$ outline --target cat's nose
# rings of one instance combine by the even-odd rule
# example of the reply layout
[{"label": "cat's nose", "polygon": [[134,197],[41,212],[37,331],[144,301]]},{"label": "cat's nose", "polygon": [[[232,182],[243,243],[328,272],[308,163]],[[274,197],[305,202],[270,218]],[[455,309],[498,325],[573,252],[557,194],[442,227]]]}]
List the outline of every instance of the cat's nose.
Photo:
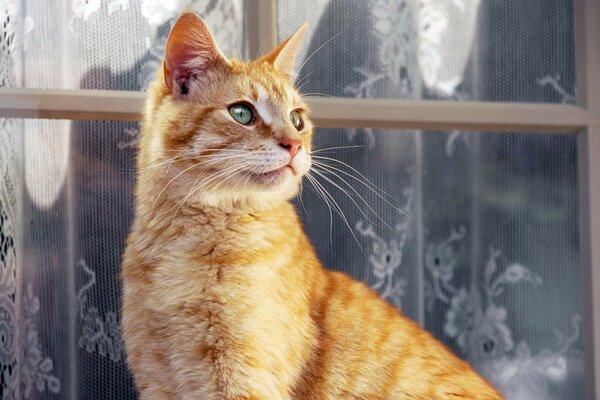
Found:
[{"label": "cat's nose", "polygon": [[285,138],[280,139],[279,146],[287,150],[292,158],[297,154],[300,149],[302,144],[301,140],[287,137],[283,137]]}]

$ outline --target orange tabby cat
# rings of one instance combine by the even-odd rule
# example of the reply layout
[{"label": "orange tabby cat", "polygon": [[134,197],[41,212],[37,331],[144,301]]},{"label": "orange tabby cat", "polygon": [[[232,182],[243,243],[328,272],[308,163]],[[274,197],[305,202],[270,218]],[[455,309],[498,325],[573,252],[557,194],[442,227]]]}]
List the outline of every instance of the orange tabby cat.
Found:
[{"label": "orange tabby cat", "polygon": [[490,400],[502,397],[464,362],[364,285],[341,273],[324,270],[302,228],[294,207],[288,203],[310,165],[312,126],[307,116],[307,106],[291,84],[292,67],[306,26],[267,55],[249,63],[225,59],[200,16],[188,12],[179,18],[168,39],[163,66],[150,89],[145,109],[138,165],[136,216],[123,261],[124,304],[122,317],[127,358],[142,400],[179,399],[275,400],[280,399],[469,399]]}]

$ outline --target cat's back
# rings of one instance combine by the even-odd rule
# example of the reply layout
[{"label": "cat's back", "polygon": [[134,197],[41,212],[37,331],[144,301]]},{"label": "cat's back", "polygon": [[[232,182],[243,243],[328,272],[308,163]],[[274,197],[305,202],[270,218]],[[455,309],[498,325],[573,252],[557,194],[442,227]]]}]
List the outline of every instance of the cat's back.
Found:
[{"label": "cat's back", "polygon": [[501,396],[484,380],[474,373],[472,369],[414,322],[404,316],[365,285],[340,272],[328,272],[320,287],[320,299],[314,302],[313,317],[321,333],[319,344],[310,363],[309,372],[298,386],[296,399],[424,399],[459,399],[500,400]]}]

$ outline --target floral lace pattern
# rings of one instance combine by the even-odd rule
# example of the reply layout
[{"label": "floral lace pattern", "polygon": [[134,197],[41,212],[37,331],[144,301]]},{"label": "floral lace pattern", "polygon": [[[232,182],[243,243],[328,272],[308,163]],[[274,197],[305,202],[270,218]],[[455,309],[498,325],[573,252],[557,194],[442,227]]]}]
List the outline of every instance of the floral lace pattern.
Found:
[{"label": "floral lace pattern", "polygon": [[356,223],[355,228],[362,237],[370,239],[371,243],[370,251],[368,251],[368,257],[374,278],[374,282],[370,286],[375,290],[379,291],[381,297],[388,300],[399,308],[402,308],[402,298],[405,296],[408,283],[399,269],[402,265],[403,255],[407,237],[410,231],[410,220],[408,212],[411,208],[414,192],[411,188],[404,191],[404,197],[407,199],[405,207],[399,210],[405,215],[401,222],[397,223],[394,228],[387,226],[388,230],[393,230],[392,236],[387,240],[376,233],[375,228],[373,224],[360,221]]},{"label": "floral lace pattern", "polygon": [[48,389],[51,393],[58,394],[61,388],[60,381],[57,377],[52,374],[54,368],[52,359],[48,357],[44,357],[39,337],[37,325],[35,321],[40,308],[40,303],[38,298],[34,296],[32,286],[28,284],[26,293],[22,298],[23,303],[22,306],[24,316],[21,317],[20,330],[19,334],[23,342],[20,346],[19,369],[22,394],[25,399],[31,398],[34,387],[38,392],[42,392]]},{"label": "floral lace pattern", "polygon": [[[348,85],[344,90],[344,94],[358,98],[380,98],[382,89],[390,92],[385,95],[394,98],[412,98],[414,94],[412,79],[415,73],[412,68],[411,57],[411,49],[413,45],[414,35],[412,29],[413,22],[412,15],[412,8],[409,2],[404,0],[377,0],[372,3],[371,10],[371,17],[373,21],[374,34],[379,41],[379,51],[376,65],[356,67],[355,71],[361,78],[358,82]],[[373,128],[348,128],[347,132],[350,140],[360,131],[367,135],[369,148],[373,148],[376,144]]]},{"label": "floral lace pattern", "polygon": [[107,357],[116,363],[122,359],[123,349],[123,344],[120,331],[120,327],[117,316],[114,312],[109,311],[102,317],[97,307],[88,305],[88,293],[96,284],[96,274],[92,269],[88,267],[84,260],[80,260],[77,266],[83,270],[89,279],[86,283],[77,293],[77,305],[78,315],[81,325],[81,332],[78,342],[79,346],[84,349],[89,353],[97,352],[103,357]]},{"label": "floral lace pattern", "polygon": [[72,11],[75,16],[85,20],[89,19],[92,15],[101,9],[102,1],[100,0],[76,0],[72,2]]},{"label": "floral lace pattern", "polygon": [[[1,167],[4,172],[3,184],[0,188],[0,375],[0,398],[5,399],[16,399],[21,392],[21,398],[28,399],[32,397],[34,388],[39,392],[48,391],[55,394],[60,392],[60,380],[52,374],[54,368],[52,358],[44,357],[39,337],[36,319],[40,308],[39,300],[33,293],[32,285],[28,285],[25,294],[21,296],[21,314],[18,320],[16,316],[17,279],[16,278],[17,268],[16,235],[14,222],[18,216],[16,187],[19,181],[15,168],[18,164],[14,140],[17,125],[9,120],[0,119],[0,159],[7,163]],[[20,341],[17,349],[17,334]]]},{"label": "floral lace pattern", "polygon": [[[451,296],[449,310],[446,315],[445,333],[456,340],[460,348],[474,358],[480,358],[484,355],[506,354],[514,349],[514,344],[511,331],[506,322],[508,313],[506,308],[495,301],[506,290],[507,286],[523,283],[528,283],[535,287],[542,283],[542,279],[520,264],[516,263],[511,264],[502,271],[498,271],[498,262],[501,252],[494,249],[489,249],[489,257],[485,265],[483,287],[484,297],[480,299],[478,291],[481,289],[477,287],[455,289],[451,282],[454,277],[454,268],[452,264],[455,259],[450,252],[445,252],[449,247],[441,245],[443,256],[433,250],[428,260],[442,260],[439,264],[432,265],[426,261],[428,270],[433,271],[432,280],[434,287],[439,288],[443,287]],[[440,289],[436,293],[439,301],[448,301],[448,296],[443,295],[444,290]]]},{"label": "floral lace pattern", "polygon": [[107,14],[110,15],[118,11],[127,11],[130,7],[130,0],[73,0],[71,4],[73,15],[84,20],[88,20],[91,16],[101,9],[103,2],[106,4],[107,10]]},{"label": "floral lace pattern", "polygon": [[540,287],[543,283],[542,278],[520,263],[511,263],[502,268],[500,261],[502,252],[491,247],[485,265],[482,285],[462,286],[458,288],[454,286],[458,262],[455,249],[462,244],[466,231],[465,227],[451,231],[448,237],[437,243],[431,243],[427,246],[425,264],[428,274],[426,283],[427,303],[427,312],[432,313],[435,302],[440,302],[449,306],[445,315],[444,333],[455,342],[466,357],[483,373],[499,386],[507,397],[512,399],[529,398],[551,398],[545,389],[549,382],[560,382],[567,377],[567,355],[573,351],[572,345],[581,339],[580,324],[582,319],[578,314],[572,317],[573,334],[567,338],[557,331],[558,345],[554,351],[548,349],[533,355],[528,343],[524,341],[515,344],[512,330],[508,323],[508,309],[498,301],[503,294],[517,285],[527,284],[534,288]]},{"label": "floral lace pattern", "polygon": [[378,290],[383,298],[388,300],[398,307],[402,307],[402,298],[405,294],[407,283],[406,279],[398,278],[395,273],[402,263],[402,256],[408,230],[408,225],[406,222],[396,225],[395,229],[396,237],[386,240],[376,234],[373,225],[359,221],[356,225],[357,231],[363,236],[372,240],[371,250],[369,253],[369,259],[375,279],[375,281],[371,286],[374,290]]},{"label": "floral lace pattern", "polygon": [[451,97],[455,95],[459,84],[463,81],[466,66],[475,34],[476,20],[480,0],[420,0],[416,17],[418,21],[418,63],[424,85],[428,90],[442,97]]},{"label": "floral lace pattern", "polygon": [[577,100],[575,95],[568,92],[561,84],[560,74],[554,76],[550,75],[546,75],[536,81],[539,86],[543,87],[547,86],[551,87],[553,91],[557,93],[560,97],[562,103],[571,104],[575,104]]},{"label": "floral lace pattern", "polygon": [[[149,24],[153,26],[159,26],[176,17],[184,11],[190,4],[190,0],[175,0],[167,2],[159,2],[151,0],[141,0],[141,11],[142,17],[146,19]],[[211,0],[197,0],[193,2],[193,6],[197,12],[202,13],[205,11]]]},{"label": "floral lace pattern", "polygon": [[127,11],[130,7],[131,6],[130,1],[132,0],[108,0],[107,3],[107,11],[108,15],[110,15],[116,12],[121,11]]},{"label": "floral lace pattern", "polygon": [[[17,321],[15,313],[16,287],[16,267],[15,228],[14,223],[16,215],[16,201],[13,184],[15,183],[14,177],[5,176],[6,186],[0,186],[0,373],[2,377],[0,381],[1,398],[11,399],[16,389],[16,368],[17,364],[16,353],[16,327]],[[4,126],[0,130],[0,154],[5,155],[8,150],[6,140],[11,134],[5,130],[6,120],[0,120],[0,124]],[[10,167],[3,165],[3,171],[10,171]],[[5,159],[10,160],[12,156]]]},{"label": "floral lace pattern", "polygon": [[[19,124],[12,120],[0,118],[0,185],[0,399],[14,399],[17,391],[17,370],[18,366],[16,337],[18,321],[16,317],[16,286],[17,254],[16,249],[18,212],[17,197],[20,181],[17,169],[19,161],[19,154],[16,148]],[[0,23],[3,28],[3,34],[0,34],[0,87],[8,87],[15,86],[17,81],[15,72],[16,52],[16,12],[14,2],[4,0],[0,0]]]},{"label": "floral lace pattern", "polygon": [[16,82],[16,74],[15,63],[17,60],[16,41],[17,37],[16,24],[17,12],[15,3],[9,0],[0,0],[0,25],[2,28],[2,34],[0,34],[0,87],[8,87],[15,86]]}]

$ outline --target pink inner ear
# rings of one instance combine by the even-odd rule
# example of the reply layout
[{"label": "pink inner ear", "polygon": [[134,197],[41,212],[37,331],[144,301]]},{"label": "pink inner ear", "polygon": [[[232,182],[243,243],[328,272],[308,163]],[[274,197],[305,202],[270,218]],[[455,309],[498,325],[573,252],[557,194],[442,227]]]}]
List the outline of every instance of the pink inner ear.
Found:
[{"label": "pink inner ear", "polygon": [[177,21],[172,29],[166,44],[164,68],[164,73],[165,83],[170,90],[173,86],[173,82],[178,82],[186,80],[191,76],[198,76],[206,73],[209,69],[213,68],[219,63],[224,62],[224,58],[221,53],[208,28],[203,21],[197,14],[190,12],[182,15]]}]

